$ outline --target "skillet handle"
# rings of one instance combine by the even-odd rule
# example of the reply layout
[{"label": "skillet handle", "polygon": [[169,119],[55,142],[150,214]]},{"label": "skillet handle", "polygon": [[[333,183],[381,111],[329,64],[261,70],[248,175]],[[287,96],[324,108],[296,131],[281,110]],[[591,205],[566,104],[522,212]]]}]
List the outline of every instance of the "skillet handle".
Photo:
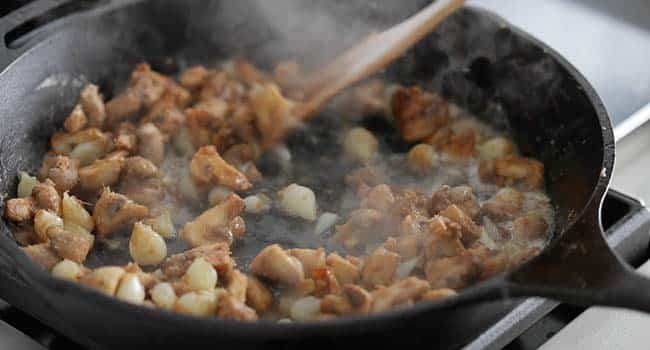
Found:
[{"label": "skillet handle", "polygon": [[636,272],[625,262],[615,254],[606,242],[599,220],[599,206],[594,210],[588,211],[560,240],[543,252],[540,256],[518,270],[507,276],[505,288],[509,294],[517,296],[536,296],[554,299],[573,304],[587,306],[595,305],[627,308],[650,313],[650,279]]}]

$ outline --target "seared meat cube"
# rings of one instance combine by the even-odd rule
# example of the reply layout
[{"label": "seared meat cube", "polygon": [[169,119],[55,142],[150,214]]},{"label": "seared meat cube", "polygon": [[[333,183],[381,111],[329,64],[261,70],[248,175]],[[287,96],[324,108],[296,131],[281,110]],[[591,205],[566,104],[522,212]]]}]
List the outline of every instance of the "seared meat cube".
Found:
[{"label": "seared meat cube", "polygon": [[62,193],[70,190],[79,182],[78,170],[79,162],[75,159],[71,159],[65,156],[52,156],[45,159],[41,168],[39,171],[39,178],[43,181],[48,178],[53,181],[58,192]]},{"label": "seared meat cube", "polygon": [[99,88],[93,84],[89,84],[81,91],[80,98],[80,103],[84,112],[88,119],[88,124],[92,127],[96,127],[101,128],[104,124],[106,117],[106,112],[103,97],[99,92]]},{"label": "seared meat cube", "polygon": [[186,117],[178,107],[174,100],[168,97],[165,97],[156,103],[151,109],[140,121],[141,124],[152,123],[163,133],[167,135],[176,135],[180,129],[186,122]]},{"label": "seared meat cube", "polygon": [[431,145],[425,144],[419,144],[411,148],[407,156],[408,166],[415,172],[424,173],[430,170],[437,165],[439,160],[439,156],[435,150]]},{"label": "seared meat cube", "polygon": [[372,292],[372,294],[374,301],[372,305],[372,311],[375,312],[385,311],[395,306],[398,306],[408,302],[413,302],[429,289],[429,282],[414,277],[410,277],[393,284],[388,287],[382,288]]},{"label": "seared meat cube", "polygon": [[150,160],[155,164],[159,164],[163,162],[165,149],[164,144],[164,136],[154,124],[148,123],[137,129],[137,136],[139,141],[138,150],[141,156]]},{"label": "seared meat cube", "polygon": [[220,242],[231,244],[235,237],[240,237],[245,229],[243,222],[239,216],[243,214],[244,210],[244,203],[242,199],[235,194],[231,194],[223,201],[217,205],[203,213],[192,221],[185,224],[180,237],[193,247]]},{"label": "seared meat cube", "polygon": [[64,122],[64,129],[69,133],[74,133],[80,131],[85,128],[88,123],[88,119],[80,103],[79,105],[78,103]]},{"label": "seared meat cube", "polygon": [[125,274],[124,268],[115,266],[105,266],[86,273],[80,278],[79,283],[96,289],[110,296],[114,296],[117,290],[120,281]]},{"label": "seared meat cube", "polygon": [[429,222],[428,231],[423,238],[423,244],[425,256],[429,259],[433,259],[456,256],[462,254],[465,250],[465,249],[461,241],[462,234],[460,225],[442,216],[436,216]]},{"label": "seared meat cube", "polygon": [[451,187],[444,185],[440,189],[433,193],[432,198],[430,202],[429,213],[433,215],[437,214],[453,204],[457,205],[461,209],[472,219],[476,219],[480,213],[481,208],[476,197],[473,192],[472,188],[468,186],[459,186],[451,188]]},{"label": "seared meat cube", "polygon": [[143,219],[149,214],[148,208],[135,203],[126,196],[113,192],[106,187],[102,192],[100,197],[95,205],[93,213],[93,218],[97,232],[101,236],[106,236],[110,235],[115,231],[130,225],[136,221]]},{"label": "seared meat cube", "polygon": [[312,278],[312,272],[317,269],[324,268],[326,267],[326,256],[324,248],[314,249],[302,249],[296,248],[289,250],[289,254],[298,259],[301,263],[304,269],[305,277]]},{"label": "seared meat cube", "polygon": [[392,283],[398,266],[401,260],[400,256],[395,253],[388,251],[385,248],[381,247],[375,250],[366,260],[362,272],[362,281],[365,285],[373,287],[380,285],[388,285]]},{"label": "seared meat cube", "polygon": [[154,163],[147,159],[140,156],[134,156],[126,159],[125,164],[125,176],[127,180],[137,179],[142,180],[160,176],[159,170]]},{"label": "seared meat cube", "polygon": [[190,172],[192,176],[198,183],[203,184],[211,183],[215,185],[222,185],[236,191],[245,191],[251,188],[251,184],[245,176],[221,157],[214,146],[204,146],[197,151],[192,159],[190,166]]},{"label": "seared meat cube", "polygon": [[420,235],[416,234],[412,234],[396,238],[390,237],[384,244],[384,248],[388,250],[396,253],[400,255],[403,260],[406,260],[414,258],[418,255],[420,244]]},{"label": "seared meat cube", "polygon": [[359,168],[346,175],[345,180],[348,185],[357,186],[364,184],[371,186],[376,186],[382,184],[387,183],[389,179],[385,172],[381,169],[375,166],[367,166],[365,167]]},{"label": "seared meat cube", "polygon": [[47,179],[43,182],[35,185],[32,190],[32,197],[37,208],[44,209],[58,215],[60,214],[61,202],[61,197],[55,188],[54,184],[51,180]]},{"label": "seared meat cube", "polygon": [[359,209],[352,212],[347,222],[342,225],[336,226],[336,234],[330,239],[334,242],[342,244],[348,249],[353,249],[363,243],[375,240],[381,240],[383,229],[383,220],[385,215],[376,210],[370,209]]},{"label": "seared meat cube", "polygon": [[127,88],[127,89],[113,98],[113,99],[106,103],[106,111],[108,124],[113,125],[125,120],[132,116],[138,114],[142,107],[142,99],[138,92],[131,88]]},{"label": "seared meat cube", "polygon": [[467,246],[471,245],[475,241],[480,237],[481,233],[481,228],[462,210],[456,205],[452,204],[438,214],[460,225],[462,232],[462,236],[461,241]]},{"label": "seared meat cube", "polygon": [[29,198],[17,198],[9,199],[5,204],[5,216],[8,220],[19,223],[24,222],[31,220],[34,216],[36,210],[34,202],[32,198],[28,197]]},{"label": "seared meat cube", "polygon": [[82,232],[75,233],[62,229],[55,229],[48,232],[52,249],[61,257],[67,259],[80,263],[84,262],[94,243],[94,236],[89,233],[80,233]]},{"label": "seared meat cube", "polygon": [[111,186],[116,184],[119,182],[121,173],[125,162],[123,158],[112,158],[110,159],[103,159],[94,161],[91,165],[83,167],[78,170],[80,188],[85,191],[90,192],[96,192],[107,186]]},{"label": "seared meat cube", "polygon": [[58,262],[62,260],[56,253],[52,248],[49,243],[42,243],[40,244],[32,245],[21,248],[36,264],[50,271]]},{"label": "seared meat cube", "polygon": [[257,315],[255,311],[233,296],[229,294],[226,294],[219,297],[217,316],[224,319],[230,319],[242,321],[254,321],[258,319]]},{"label": "seared meat cube", "polygon": [[342,284],[356,283],[360,279],[361,275],[361,269],[359,265],[353,263],[348,260],[343,258],[336,253],[330,253],[327,258],[326,262],[336,277],[337,280]]},{"label": "seared meat cube", "polygon": [[448,103],[435,93],[424,92],[418,87],[410,87],[406,88],[399,88],[392,97],[391,106],[396,122],[402,137],[406,142],[414,142],[425,138],[447,124],[450,120],[449,107]]},{"label": "seared meat cube", "polygon": [[304,270],[301,262],[296,258],[290,255],[278,245],[274,244],[266,247],[254,258],[250,265],[251,272],[258,276],[263,277],[275,282],[292,286],[298,285],[304,278]]},{"label": "seared meat cube", "polygon": [[201,257],[211,264],[218,273],[219,278],[228,278],[232,273],[234,269],[235,263],[231,256],[228,244],[220,242],[214,244],[201,246],[181,253],[170,256],[161,264],[161,269],[165,277],[170,280],[181,278],[192,263],[197,257]]},{"label": "seared meat cube", "polygon": [[[73,133],[55,133],[51,138],[51,148],[54,153],[60,155],[70,155],[76,147],[86,144],[95,144],[99,147],[99,151],[104,152],[107,150],[109,140],[106,134],[102,133],[98,128],[89,128]],[[98,157],[104,154],[102,152]]]},{"label": "seared meat cube", "polygon": [[263,84],[255,84],[249,93],[249,97],[255,117],[256,125],[261,137],[261,144],[264,149],[277,145],[285,135],[287,131],[298,125],[299,121],[290,115],[293,107],[293,103],[284,97],[278,87],[272,83],[265,83]]},{"label": "seared meat cube", "polygon": [[392,205],[393,205],[396,200],[394,195],[391,189],[388,185],[383,184],[375,187],[371,189],[365,197],[362,203],[362,207],[373,209],[383,212],[387,212]]},{"label": "seared meat cube", "polygon": [[339,283],[334,274],[329,268],[325,267],[313,269],[311,277],[314,281],[315,287],[313,294],[317,296],[322,296],[330,294],[338,294],[342,291]]},{"label": "seared meat cube", "polygon": [[508,156],[504,157],[482,162],[479,169],[479,175],[482,181],[496,184],[500,186],[505,186],[520,185],[528,189],[538,189],[542,188],[544,181],[544,165],[537,160],[515,156]]},{"label": "seared meat cube", "polygon": [[542,214],[538,212],[530,212],[514,220],[512,224],[512,234],[513,238],[522,240],[523,241],[531,241],[544,238],[549,226]]},{"label": "seared meat cube", "polygon": [[373,302],[373,298],[371,294],[360,286],[353,284],[347,284],[343,286],[343,294],[345,295],[353,309],[355,313],[364,314],[370,312]]},{"label": "seared meat cube", "polygon": [[480,271],[472,255],[467,252],[457,256],[431,260],[425,265],[425,275],[432,288],[450,288],[455,289],[462,288],[470,284],[477,278]]},{"label": "seared meat cube", "polygon": [[346,297],[342,295],[330,294],[324,296],[321,302],[320,307],[320,312],[323,313],[341,315],[351,314],[353,310],[352,306]]},{"label": "seared meat cube", "polygon": [[248,285],[248,280],[247,276],[238,270],[235,270],[230,274],[226,289],[231,296],[238,301],[243,303],[246,302],[247,291]]},{"label": "seared meat cube", "polygon": [[482,209],[485,214],[492,219],[498,222],[512,219],[521,212],[524,197],[522,193],[510,187],[506,187],[501,189],[489,200],[483,204]]},{"label": "seared meat cube", "polygon": [[199,88],[204,84],[210,73],[204,66],[194,66],[187,69],[182,73],[179,79],[182,86],[189,89],[195,89]]},{"label": "seared meat cube", "polygon": [[246,292],[246,304],[248,305],[259,313],[262,313],[268,310],[273,305],[274,301],[273,295],[269,289],[265,286],[263,282],[252,276],[248,276],[248,282]]}]

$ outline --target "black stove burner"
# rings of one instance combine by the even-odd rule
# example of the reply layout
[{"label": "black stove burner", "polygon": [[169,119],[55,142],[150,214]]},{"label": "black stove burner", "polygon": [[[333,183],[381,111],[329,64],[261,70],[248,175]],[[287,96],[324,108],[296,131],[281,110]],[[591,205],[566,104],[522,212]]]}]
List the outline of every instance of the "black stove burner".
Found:
[{"label": "black stove burner", "polygon": [[[503,303],[503,311],[495,318],[493,323],[485,325],[480,336],[475,339],[461,339],[452,343],[467,345],[463,348],[468,350],[499,349],[503,348],[511,350],[536,349],[586,309],[568,305],[545,299],[531,298],[523,300],[511,300]],[[648,258],[648,245],[650,238],[647,233],[650,226],[650,213],[639,201],[615,191],[610,190],[605,199],[602,217],[602,222],[610,243],[622,257],[636,267]],[[9,305],[0,301],[0,319],[27,335],[48,349],[57,350],[69,350],[82,349],[84,348],[50,329],[37,320]]]}]

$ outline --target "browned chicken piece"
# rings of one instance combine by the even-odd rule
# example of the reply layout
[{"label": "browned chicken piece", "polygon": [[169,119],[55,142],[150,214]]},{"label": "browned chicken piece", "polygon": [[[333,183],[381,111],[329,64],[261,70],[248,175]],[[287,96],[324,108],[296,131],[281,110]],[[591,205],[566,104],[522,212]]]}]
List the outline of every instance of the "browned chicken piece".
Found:
[{"label": "browned chicken piece", "polygon": [[390,106],[386,94],[386,85],[382,80],[374,79],[355,88],[351,89],[350,93],[345,104],[345,110],[352,116],[357,116],[382,115],[390,113]]},{"label": "browned chicken piece", "polygon": [[453,204],[448,207],[439,213],[439,215],[448,219],[460,225],[462,233],[462,241],[465,246],[469,246],[479,238],[481,234],[481,228],[461,209],[457,205]]},{"label": "browned chicken piece", "polygon": [[100,130],[96,128],[89,128],[73,133],[64,133],[58,132],[53,134],[51,138],[51,149],[55,154],[64,155],[69,155],[75,146],[84,143],[95,142],[103,146],[106,151],[108,148],[108,144],[109,140],[106,134],[105,134]]},{"label": "browned chicken piece", "polygon": [[229,112],[229,104],[223,100],[214,98],[197,103],[191,108],[186,109],[185,113],[190,130],[202,127],[204,128],[217,129],[224,125],[227,116]]},{"label": "browned chicken piece", "polygon": [[158,169],[154,163],[147,159],[140,156],[134,156],[126,159],[125,164],[125,176],[128,180],[135,179],[143,180],[151,178],[158,177],[161,175]]},{"label": "browned chicken piece", "polygon": [[360,279],[361,275],[361,269],[360,265],[353,263],[334,252],[329,254],[326,260],[327,266],[329,266],[338,281],[342,284],[356,283]]},{"label": "browned chicken piece", "polygon": [[65,156],[49,156],[51,157],[46,157],[40,170],[39,171],[39,179],[43,181],[48,178],[53,181],[58,192],[61,193],[71,190],[79,182],[78,171],[79,162],[75,159],[71,159]]},{"label": "browned chicken piece", "polygon": [[353,308],[347,297],[340,295],[331,294],[329,295],[325,295],[322,299],[320,307],[320,313],[329,313],[339,315],[344,315],[353,313]]},{"label": "browned chicken piece", "polygon": [[246,301],[247,305],[254,309],[259,313],[263,313],[271,308],[274,302],[274,297],[270,290],[260,281],[256,278],[252,276],[248,276],[248,282],[246,292]]},{"label": "browned chicken piece", "polygon": [[231,256],[228,244],[219,242],[214,244],[201,246],[187,251],[169,256],[161,265],[161,269],[166,278],[170,280],[181,278],[192,263],[198,257],[202,257],[215,268],[218,274],[219,278],[228,278],[232,273],[234,269],[235,263]]},{"label": "browned chicken piece", "polygon": [[345,176],[345,181],[348,185],[355,186],[360,186],[361,184],[365,184],[368,186],[375,186],[386,183],[390,180],[389,179],[385,171],[375,166],[366,166],[354,170]]},{"label": "browned chicken piece", "polygon": [[237,78],[242,80],[246,83],[250,85],[256,83],[260,83],[267,79],[264,74],[260,71],[248,61],[243,59],[238,59],[233,62],[233,68]]},{"label": "browned chicken piece", "polygon": [[104,266],[91,271],[88,271],[82,275],[79,281],[80,284],[93,288],[110,296],[114,296],[120,281],[125,272],[125,271],[122,267],[114,266]]},{"label": "browned chicken piece", "polygon": [[54,184],[51,180],[47,179],[45,181],[37,184],[33,187],[32,192],[32,197],[34,201],[36,208],[44,209],[56,214],[60,214],[61,202],[61,197],[57,191]]},{"label": "browned chicken piece", "polygon": [[498,158],[490,161],[482,161],[479,170],[479,175],[482,181],[496,184],[499,186],[507,186],[520,185],[528,189],[539,189],[543,187],[544,181],[544,165],[537,160],[515,156],[507,156],[502,158]]},{"label": "browned chicken piece", "polygon": [[229,319],[243,321],[254,321],[258,319],[257,314],[254,310],[243,303],[233,296],[229,294],[225,294],[219,298],[217,316],[224,319]]},{"label": "browned chicken piece", "polygon": [[136,127],[131,123],[126,122],[122,122],[116,130],[113,142],[115,150],[123,150],[130,154],[136,152],[138,144],[138,139],[136,135]]},{"label": "browned chicken piece", "polygon": [[19,226],[12,230],[14,238],[19,245],[23,247],[26,246],[40,243],[40,237],[36,233],[33,228]]},{"label": "browned chicken piece", "polygon": [[199,95],[199,100],[202,101],[217,98],[233,103],[242,99],[247,91],[241,82],[231,79],[227,73],[223,71],[215,71],[210,73],[200,90]]},{"label": "browned chicken piece", "polygon": [[109,153],[104,157],[104,160],[124,160],[129,156],[129,152],[122,150],[116,150],[116,151]]},{"label": "browned chicken piece", "polygon": [[274,282],[291,286],[296,286],[304,280],[305,274],[301,262],[296,258],[290,255],[277,244],[273,244],[264,248],[253,260],[250,265],[251,272],[256,275],[267,279]]},{"label": "browned chicken piece", "polygon": [[206,184],[211,183],[215,185],[221,185],[229,188],[235,191],[245,191],[253,187],[246,177],[234,167],[226,162],[218,153],[214,146],[203,146],[194,155],[190,164],[190,172],[194,180],[201,184]]},{"label": "browned chicken piece", "polygon": [[109,125],[113,125],[129,118],[139,113],[142,108],[142,99],[137,91],[132,88],[128,88],[106,103],[106,109],[107,121]]},{"label": "browned chicken piece", "polygon": [[500,190],[491,198],[483,204],[482,211],[491,219],[497,222],[514,219],[517,215],[521,213],[524,198],[522,193],[515,189],[507,187]]},{"label": "browned chicken piece", "polygon": [[194,66],[187,69],[181,74],[179,80],[182,86],[188,89],[194,90],[200,88],[205,82],[210,74],[210,71],[203,66]]},{"label": "browned chicken piece", "polygon": [[388,211],[390,207],[394,204],[396,200],[391,189],[388,185],[383,184],[375,187],[371,189],[367,194],[362,203],[362,207],[373,209],[383,212]]},{"label": "browned chicken piece", "polygon": [[83,167],[78,170],[79,180],[79,185],[82,190],[89,192],[96,192],[107,186],[111,186],[118,183],[120,179],[120,175],[124,166],[125,161],[123,158],[119,159],[112,158],[110,159],[103,159],[94,161],[91,165]]},{"label": "browned chicken piece", "polygon": [[381,288],[372,292],[372,294],[374,301],[372,305],[372,312],[378,312],[385,311],[395,306],[398,306],[408,302],[412,302],[416,300],[429,289],[429,283],[416,277],[410,277],[393,284],[388,287]]},{"label": "browned chicken piece", "polygon": [[137,65],[131,75],[130,86],[140,97],[144,106],[146,107],[150,107],[161,98],[166,90],[169,83],[169,79],[152,70],[150,66],[146,63],[142,63]]},{"label": "browned chicken piece", "polygon": [[460,160],[466,160],[474,156],[476,152],[476,144],[481,138],[477,131],[470,128],[461,128],[457,129],[452,126],[448,126],[441,129],[423,140],[426,143],[434,146],[437,150],[453,159]]},{"label": "browned chicken piece", "polygon": [[397,230],[397,233],[402,236],[419,235],[423,234],[427,229],[427,223],[430,219],[426,216],[423,216],[416,213],[412,215],[410,214],[405,216],[400,223]]},{"label": "browned chicken piece", "polygon": [[436,289],[430,290],[421,295],[421,300],[437,300],[444,299],[455,296],[458,294],[455,290],[448,288],[438,288],[440,289]]},{"label": "browned chicken piece", "polygon": [[223,159],[230,164],[234,165],[241,164],[257,160],[261,156],[261,152],[258,146],[254,144],[250,143],[241,143],[233,146],[228,149],[223,155]]},{"label": "browned chicken piece", "polygon": [[293,129],[301,122],[292,116],[293,102],[283,96],[278,86],[272,83],[267,82],[262,84],[255,84],[250,91],[249,96],[251,106],[255,116],[255,123],[260,133],[262,149],[267,149],[276,145],[281,142],[287,131]]},{"label": "browned chicken piece", "polygon": [[429,214],[434,215],[444,210],[451,205],[455,204],[467,214],[470,218],[475,219],[479,216],[481,208],[475,195],[472,188],[468,186],[464,186],[450,187],[444,184],[440,189],[433,193],[430,203]]},{"label": "browned chicken piece", "polygon": [[250,106],[242,103],[234,106],[230,119],[230,123],[234,132],[240,140],[247,142],[257,141],[259,139],[259,135],[255,125],[255,117]]},{"label": "browned chicken piece", "polygon": [[549,226],[543,215],[538,212],[531,212],[515,219],[512,224],[512,237],[524,241],[529,241],[538,240],[544,238]]},{"label": "browned chicken piece", "polygon": [[137,204],[124,195],[112,192],[109,188],[104,188],[98,201],[96,202],[92,216],[96,226],[97,233],[101,236],[105,237],[110,235],[114,232],[130,225],[139,220],[143,219],[148,216],[149,212],[147,207]]},{"label": "browned chicken piece", "polygon": [[165,142],[165,137],[155,125],[150,122],[139,127],[136,134],[139,141],[138,150],[140,155],[150,160],[156,164],[160,164],[164,160]]},{"label": "browned chicken piece", "polygon": [[510,257],[508,252],[504,251],[497,251],[491,250],[481,245],[479,245],[468,250],[468,253],[472,255],[478,267],[480,274],[478,277],[479,280],[484,280],[494,276],[505,271],[510,266]]},{"label": "browned chicken piece", "polygon": [[450,288],[455,289],[462,288],[470,284],[474,279],[478,277],[479,272],[479,268],[475,262],[473,256],[467,252],[457,256],[431,260],[425,265],[425,275],[432,288]]},{"label": "browned chicken piece", "polygon": [[428,259],[435,259],[460,255],[465,251],[465,249],[461,241],[462,234],[460,225],[442,216],[436,216],[429,222],[428,231],[422,239],[425,257]]},{"label": "browned chicken piece", "polygon": [[247,288],[248,284],[248,280],[247,276],[238,270],[233,270],[229,277],[226,288],[229,294],[238,301],[242,303],[246,303]]},{"label": "browned chicken piece", "polygon": [[417,257],[419,252],[420,242],[420,235],[416,234],[411,234],[397,238],[389,237],[384,244],[384,248],[388,250],[396,253],[400,255],[403,260],[408,260]]},{"label": "browned chicken piece", "polygon": [[305,249],[295,248],[289,250],[289,254],[298,259],[301,263],[306,277],[308,278],[312,278],[312,274],[314,270],[324,268],[326,267],[326,256],[324,248],[312,249]]},{"label": "browned chicken piece", "polygon": [[23,247],[21,247],[24,253],[28,255],[36,264],[46,269],[47,270],[51,270],[61,259],[51,247],[49,243],[42,243]]},{"label": "browned chicken piece", "polygon": [[382,285],[388,285],[392,283],[397,269],[400,263],[401,257],[397,254],[389,251],[382,247],[378,247],[366,260],[362,272],[362,283],[371,287]]},{"label": "browned chicken piece", "polygon": [[180,237],[193,247],[220,242],[231,244],[235,237],[241,236],[245,230],[245,226],[240,217],[243,213],[245,206],[244,202],[240,197],[235,194],[231,194],[224,200],[214,207],[209,209],[193,220],[185,224]]},{"label": "browned chicken piece", "polygon": [[92,234],[79,232],[74,233],[60,228],[56,228],[47,232],[50,239],[50,243],[52,248],[60,257],[74,261],[78,263],[83,263],[92,248],[94,241],[94,237]]},{"label": "browned chicken piece", "polygon": [[141,118],[140,122],[141,124],[152,123],[164,134],[169,135],[175,135],[186,122],[186,116],[178,107],[175,101],[169,97],[165,97],[157,102],[146,115]]},{"label": "browned chicken piece", "polygon": [[313,294],[317,296],[322,296],[330,294],[341,294],[341,287],[339,283],[331,269],[326,267],[322,267],[313,270],[312,277],[314,284],[314,289]]},{"label": "browned chicken piece", "polygon": [[69,115],[64,122],[64,129],[69,133],[75,133],[85,128],[88,123],[88,119],[83,109],[81,104],[78,104]]},{"label": "browned chicken piece", "polygon": [[396,197],[396,202],[390,209],[390,214],[395,218],[397,218],[395,225],[399,225],[403,218],[411,214],[415,218],[428,216],[428,210],[430,199],[422,193],[414,190],[406,189],[398,192],[394,190]]},{"label": "browned chicken piece", "polygon": [[371,294],[363,288],[357,285],[353,284],[347,284],[343,286],[343,293],[346,297],[350,303],[352,307],[354,312],[361,314],[365,314],[370,312],[373,302],[373,298]]},{"label": "browned chicken piece", "polygon": [[29,221],[33,218],[36,211],[35,204],[32,198],[28,197],[29,198],[15,198],[7,200],[5,204],[5,217],[9,220],[18,223]]},{"label": "browned chicken piece", "polygon": [[99,92],[99,88],[93,84],[89,84],[81,91],[80,98],[80,103],[84,112],[88,119],[88,123],[91,127],[95,127],[99,128],[103,127],[106,117],[106,113],[103,96]]},{"label": "browned chicken piece", "polygon": [[385,214],[373,209],[358,209],[351,212],[347,222],[341,225],[336,225],[336,232],[331,239],[334,242],[341,244],[347,249],[353,249],[364,243],[371,241],[380,241],[383,237],[384,226],[383,221]]},{"label": "browned chicken piece", "polygon": [[391,108],[402,137],[406,142],[413,142],[421,140],[434,133],[450,121],[449,105],[438,94],[423,91],[418,87],[404,87],[397,90],[394,94],[391,101]]}]

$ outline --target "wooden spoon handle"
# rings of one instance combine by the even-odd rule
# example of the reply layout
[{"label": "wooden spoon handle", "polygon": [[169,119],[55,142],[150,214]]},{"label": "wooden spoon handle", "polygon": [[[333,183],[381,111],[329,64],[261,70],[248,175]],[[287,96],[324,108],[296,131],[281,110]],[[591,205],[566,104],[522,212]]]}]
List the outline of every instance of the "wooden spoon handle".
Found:
[{"label": "wooden spoon handle", "polygon": [[316,112],[336,94],[346,88],[382,70],[421,40],[447,17],[463,6],[465,0],[437,0],[416,14],[399,24],[381,33],[372,34],[359,44],[349,49],[320,70],[309,76],[302,87],[306,97],[305,103],[301,106],[298,117],[302,120],[307,119]]}]

